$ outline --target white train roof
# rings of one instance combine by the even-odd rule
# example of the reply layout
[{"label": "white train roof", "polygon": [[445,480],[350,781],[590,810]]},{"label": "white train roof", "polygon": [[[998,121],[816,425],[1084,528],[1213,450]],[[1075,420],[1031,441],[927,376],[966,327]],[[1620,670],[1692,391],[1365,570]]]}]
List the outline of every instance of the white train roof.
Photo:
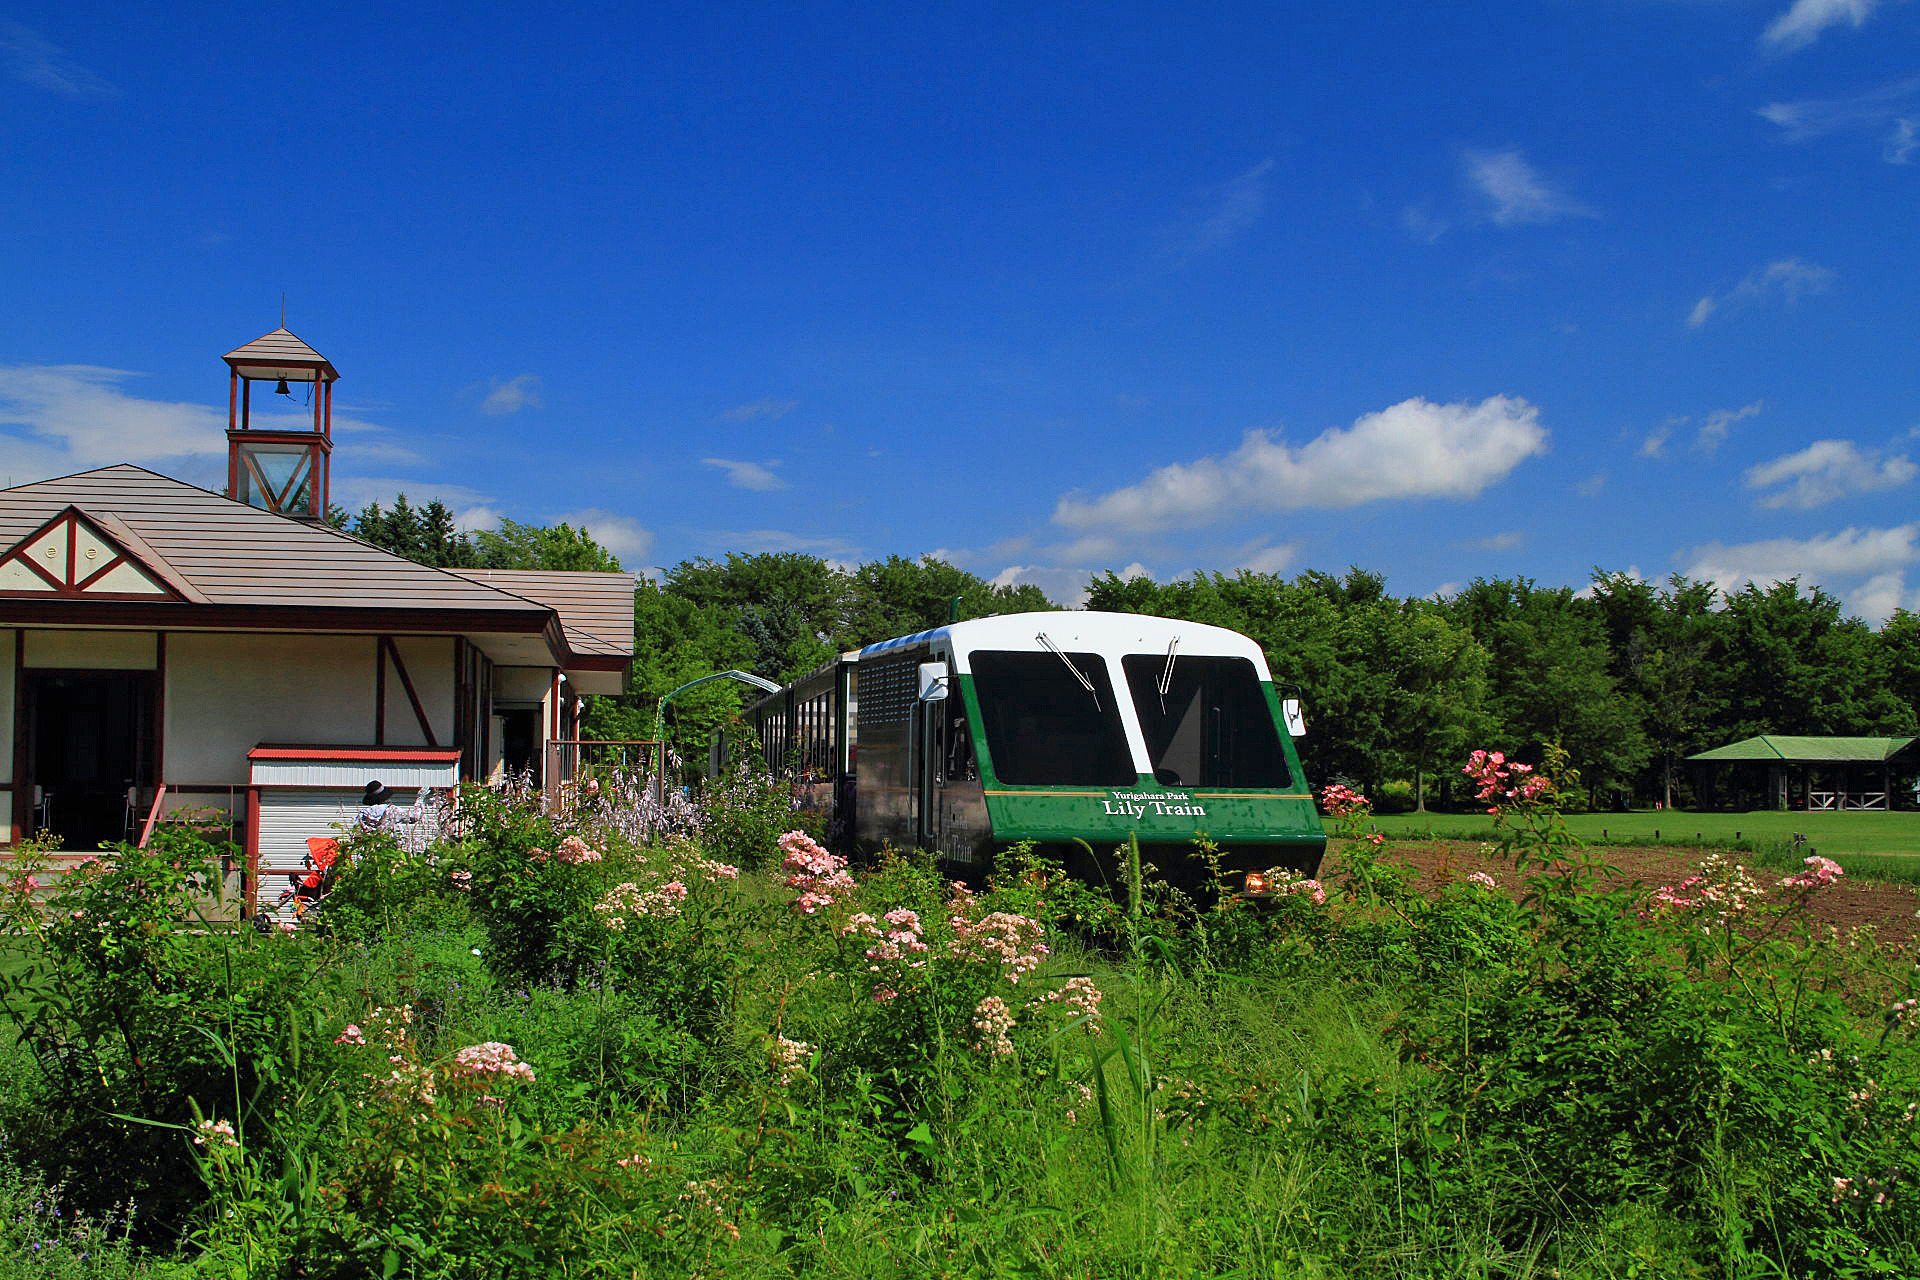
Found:
[{"label": "white train roof", "polygon": [[969,654],[982,650],[1047,652],[1042,635],[1063,651],[1098,652],[1115,656],[1133,653],[1162,654],[1177,639],[1177,654],[1243,657],[1253,662],[1263,680],[1271,679],[1262,650],[1253,640],[1235,631],[1213,625],[1141,614],[1077,610],[1062,610],[1012,614],[955,623],[871,645],[858,652],[864,658],[925,645],[952,656],[959,671],[970,671]]}]

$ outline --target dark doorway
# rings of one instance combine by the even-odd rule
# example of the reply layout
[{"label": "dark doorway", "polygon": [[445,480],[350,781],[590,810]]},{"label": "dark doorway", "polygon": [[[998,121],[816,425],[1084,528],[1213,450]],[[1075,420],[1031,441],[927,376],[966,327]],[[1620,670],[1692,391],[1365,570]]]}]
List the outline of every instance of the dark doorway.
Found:
[{"label": "dark doorway", "polygon": [[68,850],[88,850],[129,837],[135,789],[152,785],[154,749],[154,674],[146,671],[26,671],[23,676],[27,777],[33,802],[32,828],[57,833]]},{"label": "dark doorway", "polygon": [[500,710],[498,714],[502,722],[502,762],[507,776],[527,774],[536,788],[543,784],[543,761],[541,757],[540,719],[542,711],[538,708]]}]

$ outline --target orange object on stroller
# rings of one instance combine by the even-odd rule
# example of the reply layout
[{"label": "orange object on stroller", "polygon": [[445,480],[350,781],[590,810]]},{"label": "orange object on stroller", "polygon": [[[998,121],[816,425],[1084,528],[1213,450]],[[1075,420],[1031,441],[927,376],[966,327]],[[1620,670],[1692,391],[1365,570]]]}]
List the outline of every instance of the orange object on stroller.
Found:
[{"label": "orange object on stroller", "polygon": [[307,861],[311,869],[308,874],[300,878],[300,885],[305,888],[315,890],[321,889],[339,856],[339,848],[337,840],[331,837],[309,837],[306,841],[309,852]]}]

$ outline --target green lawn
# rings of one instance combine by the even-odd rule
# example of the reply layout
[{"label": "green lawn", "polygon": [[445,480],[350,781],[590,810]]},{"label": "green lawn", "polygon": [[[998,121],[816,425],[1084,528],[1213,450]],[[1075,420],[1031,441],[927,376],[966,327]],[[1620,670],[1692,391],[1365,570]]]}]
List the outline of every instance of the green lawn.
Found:
[{"label": "green lawn", "polygon": [[[1810,847],[1826,854],[1920,855],[1920,812],[1830,813],[1755,811],[1740,813],[1697,813],[1669,810],[1657,812],[1570,814],[1566,819],[1571,832],[1591,843],[1652,844],[1662,843],[1707,844],[1747,841],[1759,845],[1788,842],[1794,833],[1806,834]],[[1375,816],[1379,830],[1402,841],[1424,835],[1473,839],[1492,839],[1492,819],[1486,816],[1429,813]]]}]

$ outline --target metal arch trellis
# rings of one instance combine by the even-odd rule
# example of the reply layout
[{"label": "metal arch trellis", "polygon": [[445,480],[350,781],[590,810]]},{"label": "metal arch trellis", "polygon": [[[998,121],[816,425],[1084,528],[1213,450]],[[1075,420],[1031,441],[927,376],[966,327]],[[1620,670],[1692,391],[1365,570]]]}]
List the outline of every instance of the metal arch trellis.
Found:
[{"label": "metal arch trellis", "polygon": [[726,670],[704,676],[685,683],[661,697],[657,710],[655,739],[662,743],[663,753],[665,748],[665,714],[668,703],[679,694],[698,686],[718,679],[735,679],[770,693],[779,693],[781,686],[757,675],[738,670]]}]

